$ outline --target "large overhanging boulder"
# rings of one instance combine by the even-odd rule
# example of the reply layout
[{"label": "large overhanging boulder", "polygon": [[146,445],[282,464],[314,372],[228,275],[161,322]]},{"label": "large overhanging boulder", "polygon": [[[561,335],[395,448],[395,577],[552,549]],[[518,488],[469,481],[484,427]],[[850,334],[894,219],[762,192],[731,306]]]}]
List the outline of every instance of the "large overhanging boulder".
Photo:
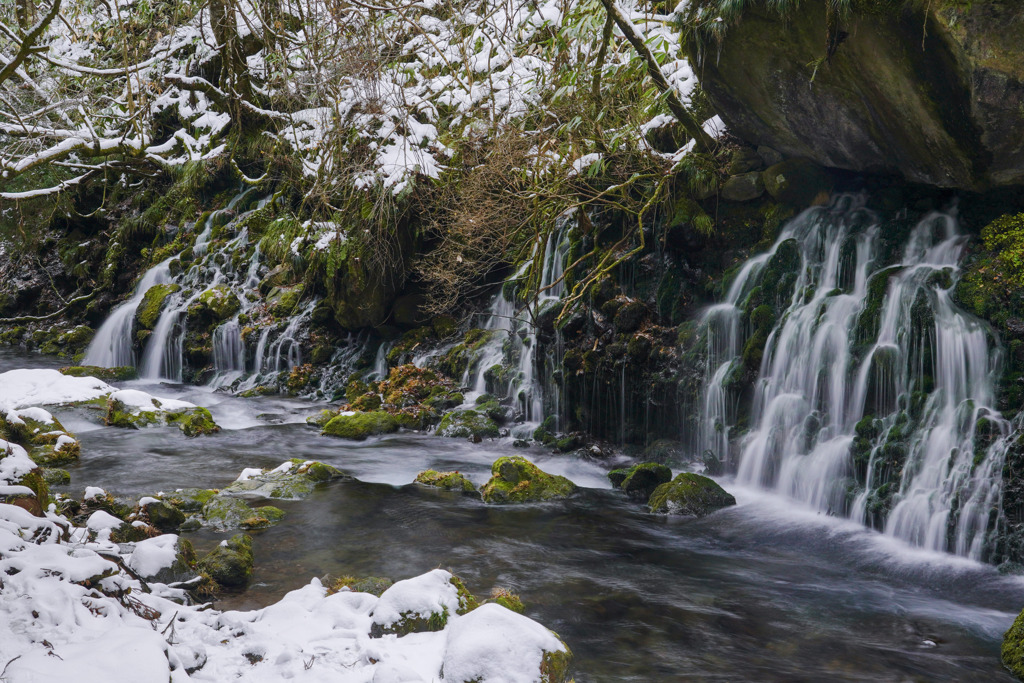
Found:
[{"label": "large overhanging boulder", "polygon": [[[854,0],[847,15],[828,20],[825,0],[804,0],[783,16],[759,2],[748,2],[740,17],[727,17],[713,29],[725,37],[690,40],[689,48],[700,82],[731,131],[751,143],[769,146],[791,157],[806,157],[826,166],[862,172],[896,172],[910,181],[945,187],[978,190],[1024,182],[1024,5],[1000,1],[965,3],[940,0],[926,4],[899,1]],[[693,5],[710,6],[720,0],[703,0]],[[706,16],[713,22],[718,8],[711,8]]]}]

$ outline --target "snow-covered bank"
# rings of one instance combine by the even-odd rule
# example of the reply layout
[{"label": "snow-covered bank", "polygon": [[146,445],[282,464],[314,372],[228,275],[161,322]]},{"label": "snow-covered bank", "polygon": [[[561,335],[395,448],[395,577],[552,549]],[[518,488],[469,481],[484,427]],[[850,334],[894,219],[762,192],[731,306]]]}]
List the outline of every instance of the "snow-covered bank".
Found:
[{"label": "snow-covered bank", "polygon": [[[151,576],[175,560],[169,536],[136,544],[112,544],[104,532],[90,533],[51,511],[42,519],[13,506],[0,503],[0,633],[0,663],[6,666],[4,680],[23,682],[74,680],[80,683],[122,681],[137,683],[196,680],[405,682],[420,681],[549,681],[564,673],[567,649],[552,633],[534,621],[491,603],[459,616],[459,594],[448,571],[438,570],[394,585],[380,596],[345,590],[333,594],[317,579],[266,608],[247,612],[223,611],[178,603],[185,598],[183,590],[131,577],[125,565]],[[421,623],[412,633],[371,638],[372,624]]]}]

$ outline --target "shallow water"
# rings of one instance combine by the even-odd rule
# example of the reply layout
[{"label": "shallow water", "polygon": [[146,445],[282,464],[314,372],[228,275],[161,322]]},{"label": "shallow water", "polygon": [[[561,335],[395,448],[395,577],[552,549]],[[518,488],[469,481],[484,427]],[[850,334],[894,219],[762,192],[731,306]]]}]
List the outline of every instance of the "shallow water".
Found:
[{"label": "shallow water", "polygon": [[[515,450],[505,441],[481,444],[410,434],[357,444],[321,437],[301,421],[319,408],[305,401],[273,398],[239,399],[200,388],[131,383],[158,395],[184,398],[208,407],[225,429],[215,436],[187,439],[174,428],[130,431],[104,427],[75,409],[54,411],[82,441],[82,461],[72,468],[72,493],[80,495],[86,485],[99,485],[116,494],[139,495],[182,486],[220,487],[233,480],[244,467],[273,466],[290,457],[317,458],[348,471],[361,481],[333,483],[306,500],[278,504],[289,513],[281,525],[254,533],[257,564],[252,588],[220,600],[224,608],[260,606],[320,575],[375,575],[401,579],[441,566],[457,572],[478,595],[502,585],[522,595],[528,615],[558,632],[574,651],[576,681],[1012,681],[999,664],[1000,637],[1024,603],[1024,579],[1000,576],[993,568],[948,556],[916,550],[850,522],[820,515],[774,496],[724,483],[741,504],[699,521],[652,516],[608,488],[602,465],[534,450],[525,453],[548,471],[565,474],[585,488],[570,501],[517,507],[492,507],[467,497],[408,485],[422,468],[458,469],[482,484],[494,459]],[[60,366],[59,361],[0,350],[0,369]],[[205,531],[189,535],[201,549],[224,536]]]}]

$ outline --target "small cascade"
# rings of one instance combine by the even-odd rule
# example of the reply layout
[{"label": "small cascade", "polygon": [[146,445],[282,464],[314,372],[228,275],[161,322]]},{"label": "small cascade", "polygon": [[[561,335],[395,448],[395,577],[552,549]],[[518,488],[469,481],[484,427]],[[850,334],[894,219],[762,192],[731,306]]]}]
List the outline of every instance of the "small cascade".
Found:
[{"label": "small cascade", "polygon": [[[472,388],[467,397],[469,402],[488,391],[488,387],[513,399],[513,404],[526,422],[537,422],[545,417],[544,395],[538,358],[535,320],[541,313],[561,299],[565,289],[562,279],[569,246],[569,231],[573,222],[567,217],[562,217],[558,227],[546,240],[543,251],[534,250],[533,258],[522,265],[508,280],[513,283],[521,279],[537,258],[542,260],[541,277],[537,296],[518,311],[516,301],[506,298],[504,287],[493,299],[483,329],[491,331],[493,335],[490,341],[482,348],[462,379],[463,385]],[[507,377],[495,378],[495,368],[505,365],[511,367]]]},{"label": "small cascade", "polygon": [[[252,244],[243,219],[265,206],[269,199],[247,200],[253,190],[247,189],[234,197],[226,207],[207,216],[191,247],[147,272],[140,281],[131,299],[116,309],[104,324],[89,350],[87,361],[97,365],[137,365],[141,378],[183,382],[186,368],[196,361],[186,359],[186,334],[207,335],[208,355],[204,361],[212,366],[213,373],[204,377],[212,387],[243,390],[276,383],[280,374],[302,363],[301,349],[316,301],[306,302],[298,313],[280,323],[268,316],[258,289],[266,268],[262,263],[258,244]],[[178,286],[164,301],[158,318],[137,358],[133,332],[135,311],[150,286],[171,282]],[[207,313],[224,300],[230,301],[227,318]],[[169,264],[176,259],[185,266],[172,278]],[[258,334],[254,349],[247,344],[248,334]]]},{"label": "small cascade", "polygon": [[[747,261],[734,280],[724,302],[709,309],[703,318],[708,363],[698,439],[700,450],[734,466],[739,481],[779,492],[827,513],[848,516],[920,547],[983,559],[987,532],[998,511],[1002,462],[1011,426],[993,409],[1001,349],[987,327],[952,301],[964,240],[954,215],[933,213],[911,228],[900,249],[893,241],[894,226],[884,227],[854,199],[846,196],[835,207],[811,209],[787,224],[770,251]],[[746,422],[750,430],[738,439],[734,432]]]},{"label": "small cascade", "polygon": [[115,308],[97,331],[86,351],[83,363],[87,365],[106,367],[136,366],[133,333],[134,321],[137,310],[148,290],[155,285],[168,283],[170,279],[169,258],[145,272],[129,299]]}]

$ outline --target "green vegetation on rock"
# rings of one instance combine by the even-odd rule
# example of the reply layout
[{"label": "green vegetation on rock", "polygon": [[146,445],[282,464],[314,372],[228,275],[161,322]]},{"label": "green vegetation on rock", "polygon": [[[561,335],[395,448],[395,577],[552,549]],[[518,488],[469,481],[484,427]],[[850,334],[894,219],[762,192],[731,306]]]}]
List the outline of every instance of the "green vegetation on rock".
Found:
[{"label": "green vegetation on rock", "polygon": [[460,410],[450,412],[444,415],[436,431],[437,436],[460,438],[469,438],[476,441],[486,438],[496,438],[499,434],[499,428],[490,417],[475,410]]},{"label": "green vegetation on rock", "polygon": [[659,485],[652,494],[648,503],[652,512],[702,517],[721,508],[737,504],[735,498],[710,478],[692,473],[680,473],[673,481]]},{"label": "green vegetation on rock", "polygon": [[425,485],[444,489],[444,490],[461,492],[467,494],[474,494],[478,493],[476,487],[462,474],[456,471],[446,472],[440,472],[433,470],[426,470],[418,473],[414,481]]},{"label": "green vegetation on rock", "polygon": [[171,294],[178,292],[182,288],[177,284],[157,284],[148,289],[136,310],[135,319],[138,330],[144,333],[151,331],[155,326],[166,301]]},{"label": "green vegetation on rock", "polygon": [[574,493],[577,487],[567,478],[557,475],[551,475],[544,472],[534,464],[522,456],[507,456],[498,459],[492,466],[492,477],[480,490],[485,502],[499,504],[533,502],[565,498]]},{"label": "green vegetation on rock", "polygon": [[198,567],[220,585],[228,587],[244,587],[251,580],[254,562],[254,557],[252,551],[252,538],[244,534],[237,534],[216,547],[198,562]]},{"label": "green vegetation on rock", "polygon": [[324,427],[322,433],[326,435],[355,440],[364,440],[371,436],[396,432],[400,429],[401,425],[397,417],[385,411],[375,411],[363,413],[340,414],[329,421]]},{"label": "green vegetation on rock", "polygon": [[613,484],[622,490],[632,499],[647,501],[651,495],[660,485],[670,482],[672,478],[671,469],[667,466],[656,463],[641,463],[624,470],[614,470],[608,474]]},{"label": "green vegetation on rock", "polygon": [[60,372],[68,376],[81,377],[94,377],[106,381],[127,381],[136,379],[138,375],[137,368],[130,366],[125,366],[109,368],[94,366],[71,366],[60,368]]}]

